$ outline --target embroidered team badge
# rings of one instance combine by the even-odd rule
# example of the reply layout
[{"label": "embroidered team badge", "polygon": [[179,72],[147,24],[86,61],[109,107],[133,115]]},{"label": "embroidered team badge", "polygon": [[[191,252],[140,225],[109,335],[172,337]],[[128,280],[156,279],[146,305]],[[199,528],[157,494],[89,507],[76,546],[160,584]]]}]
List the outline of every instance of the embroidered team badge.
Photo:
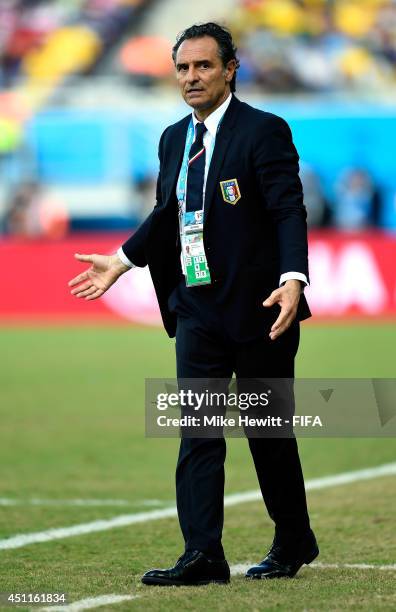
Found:
[{"label": "embroidered team badge", "polygon": [[241,197],[241,195],[237,179],[236,178],[220,182],[221,191],[222,191],[223,200],[228,203],[234,206],[238,202]]}]

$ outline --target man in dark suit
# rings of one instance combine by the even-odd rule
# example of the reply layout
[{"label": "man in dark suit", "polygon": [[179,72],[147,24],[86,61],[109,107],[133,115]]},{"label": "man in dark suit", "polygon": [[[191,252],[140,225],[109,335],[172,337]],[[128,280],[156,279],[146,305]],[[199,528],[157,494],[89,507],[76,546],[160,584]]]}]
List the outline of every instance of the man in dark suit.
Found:
[{"label": "man in dark suit", "polygon": [[[294,377],[294,358],[299,344],[299,321],[311,315],[302,290],[308,282],[306,215],[298,172],[298,158],[287,123],[275,115],[257,110],[237,99],[234,94],[238,61],[230,33],[217,24],[210,23],[190,27],[179,35],[173,51],[177,77],[183,98],[194,112],[165,130],[159,142],[160,170],[157,185],[157,203],[148,218],[113,256],[76,255],[78,260],[92,263],[91,267],[71,281],[72,293],[87,300],[98,298],[125,272],[134,266],[149,266],[165,328],[171,338],[176,336],[177,375],[179,379],[221,379],[228,382],[234,372],[238,380]],[[173,568],[146,572],[142,579],[145,584],[179,585],[229,581],[229,571],[222,545],[225,445],[224,437],[182,437],[176,473],[177,505],[180,524],[186,549]],[[251,436],[249,444],[266,507],[275,524],[274,541],[265,559],[247,572],[247,578],[271,578],[294,575],[304,563],[310,563],[319,552],[309,521],[303,479],[295,436],[266,438]],[[189,213],[198,223],[195,235],[204,262],[196,274],[189,268],[192,245],[186,228]]]}]

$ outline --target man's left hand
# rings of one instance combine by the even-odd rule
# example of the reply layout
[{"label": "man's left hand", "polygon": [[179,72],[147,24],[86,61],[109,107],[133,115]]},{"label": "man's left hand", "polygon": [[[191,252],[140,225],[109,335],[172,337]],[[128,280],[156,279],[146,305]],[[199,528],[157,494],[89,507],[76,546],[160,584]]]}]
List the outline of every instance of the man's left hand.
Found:
[{"label": "man's left hand", "polygon": [[269,336],[273,341],[288,329],[291,324],[296,317],[297,309],[301,293],[301,281],[292,279],[287,281],[283,286],[273,291],[269,297],[263,302],[263,307],[270,307],[277,303],[280,305],[281,309],[279,316],[272,326]]}]

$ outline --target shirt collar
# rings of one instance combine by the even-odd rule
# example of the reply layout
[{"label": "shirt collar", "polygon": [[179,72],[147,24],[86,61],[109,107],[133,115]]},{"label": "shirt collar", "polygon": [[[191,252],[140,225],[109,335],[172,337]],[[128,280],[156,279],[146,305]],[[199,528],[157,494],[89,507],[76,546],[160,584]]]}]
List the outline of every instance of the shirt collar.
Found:
[{"label": "shirt collar", "polygon": [[[230,103],[232,98],[232,94],[230,93],[227,99],[214,111],[207,117],[204,123],[208,131],[214,139],[216,137],[218,126],[222,118]],[[193,110],[192,114],[194,129],[195,130],[196,125],[199,121],[196,117]]]}]

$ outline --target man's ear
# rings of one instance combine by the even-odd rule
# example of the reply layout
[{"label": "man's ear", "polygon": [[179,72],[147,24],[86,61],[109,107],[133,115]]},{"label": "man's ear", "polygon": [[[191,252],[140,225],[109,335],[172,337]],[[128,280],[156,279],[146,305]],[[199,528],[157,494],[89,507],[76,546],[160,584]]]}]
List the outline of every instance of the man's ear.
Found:
[{"label": "man's ear", "polygon": [[228,83],[230,83],[235,73],[236,67],[236,61],[237,60],[233,59],[228,62],[226,68],[225,66],[224,74]]}]

